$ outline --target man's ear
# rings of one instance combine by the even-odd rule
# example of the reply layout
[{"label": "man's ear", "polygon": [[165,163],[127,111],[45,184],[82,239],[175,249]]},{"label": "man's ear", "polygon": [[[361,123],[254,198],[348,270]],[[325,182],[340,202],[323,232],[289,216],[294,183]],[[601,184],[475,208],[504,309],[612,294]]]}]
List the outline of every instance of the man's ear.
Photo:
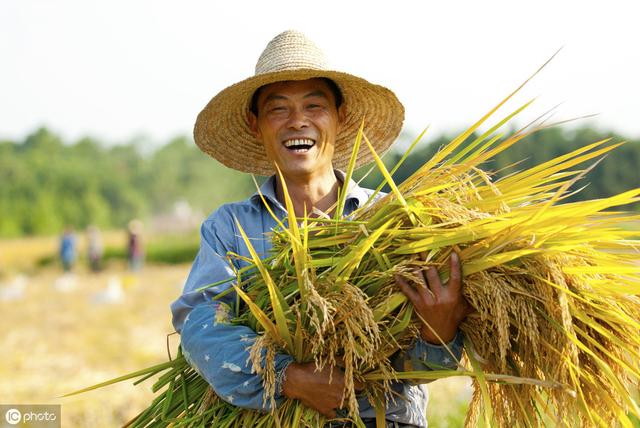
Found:
[{"label": "man's ear", "polygon": [[344,123],[346,119],[346,108],[344,103],[342,104],[341,104],[337,111],[338,115],[338,122],[340,128]]},{"label": "man's ear", "polygon": [[249,123],[249,127],[251,132],[256,139],[260,139],[260,135],[258,125],[258,120],[255,114],[251,111],[250,110],[247,114],[247,118]]}]

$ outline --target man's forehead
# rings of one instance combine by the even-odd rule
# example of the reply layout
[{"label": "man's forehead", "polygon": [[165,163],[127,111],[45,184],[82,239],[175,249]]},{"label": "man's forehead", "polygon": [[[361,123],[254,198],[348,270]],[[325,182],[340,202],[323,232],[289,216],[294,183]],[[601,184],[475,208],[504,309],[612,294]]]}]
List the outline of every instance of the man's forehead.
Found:
[{"label": "man's forehead", "polygon": [[329,99],[332,93],[327,83],[322,78],[314,78],[312,79],[293,81],[283,81],[271,83],[260,88],[259,100],[264,100],[275,97],[291,95],[292,94],[301,94],[304,96],[323,96]]}]

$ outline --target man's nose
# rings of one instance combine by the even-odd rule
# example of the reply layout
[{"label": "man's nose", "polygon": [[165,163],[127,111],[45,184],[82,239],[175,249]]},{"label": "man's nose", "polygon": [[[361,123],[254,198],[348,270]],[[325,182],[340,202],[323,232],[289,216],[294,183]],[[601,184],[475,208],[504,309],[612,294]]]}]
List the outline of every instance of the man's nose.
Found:
[{"label": "man's nose", "polygon": [[296,108],[292,109],[287,125],[291,129],[302,129],[308,127],[308,122],[306,117],[302,108]]}]

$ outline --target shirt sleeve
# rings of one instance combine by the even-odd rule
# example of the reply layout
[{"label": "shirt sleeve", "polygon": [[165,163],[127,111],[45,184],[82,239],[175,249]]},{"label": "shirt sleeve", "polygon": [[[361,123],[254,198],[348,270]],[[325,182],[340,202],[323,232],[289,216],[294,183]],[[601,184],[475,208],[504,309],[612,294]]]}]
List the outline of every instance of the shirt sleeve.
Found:
[{"label": "shirt sleeve", "polygon": [[[264,390],[261,376],[256,374],[249,359],[249,348],[258,335],[249,327],[231,324],[236,297],[235,293],[229,293],[216,301],[212,298],[233,286],[230,281],[202,291],[196,291],[201,287],[227,279],[235,276],[226,258],[227,251],[234,251],[235,247],[232,218],[219,210],[202,224],[200,250],[195,260],[185,286],[182,296],[171,305],[174,327],[181,335],[181,344],[183,353],[190,364],[212,387],[218,396],[231,404],[241,407],[262,410],[270,410],[270,400],[264,400]],[[276,373],[280,373],[292,360],[292,357],[285,354],[277,354],[275,360]],[[277,403],[282,402],[282,397],[278,389],[274,397]]]},{"label": "shirt sleeve", "polygon": [[[257,335],[248,327],[230,324],[226,316],[229,312],[225,303],[218,302],[210,303],[205,302],[196,306],[190,313],[189,317],[182,330],[182,346],[185,357],[198,373],[211,385],[219,397],[236,406],[260,410],[269,410],[271,401],[265,400],[262,377],[254,372],[247,348],[252,345]],[[292,361],[292,357],[285,354],[276,354],[275,367],[277,374]],[[277,391],[274,397],[277,404],[282,400],[282,397]]]},{"label": "shirt sleeve", "polygon": [[[440,370],[446,369],[455,370],[458,366],[458,361],[461,359],[463,350],[463,333],[458,329],[455,338],[445,345],[435,345],[418,338],[412,347],[402,352],[396,353],[392,358],[392,365],[398,372],[411,371]],[[420,381],[420,383],[426,383],[429,381]]]}]

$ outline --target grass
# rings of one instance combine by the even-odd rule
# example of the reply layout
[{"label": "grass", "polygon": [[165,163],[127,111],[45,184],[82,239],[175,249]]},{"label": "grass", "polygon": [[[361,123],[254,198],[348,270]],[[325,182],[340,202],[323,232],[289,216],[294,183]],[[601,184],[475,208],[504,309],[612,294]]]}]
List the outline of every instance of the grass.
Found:
[{"label": "grass", "polygon": [[[198,251],[199,245],[199,236],[195,233],[189,234],[181,234],[159,235],[153,237],[145,244],[145,259],[146,263],[173,264],[187,263],[193,261]],[[123,245],[105,247],[104,261],[121,260],[126,260],[127,256],[126,247]]]}]

